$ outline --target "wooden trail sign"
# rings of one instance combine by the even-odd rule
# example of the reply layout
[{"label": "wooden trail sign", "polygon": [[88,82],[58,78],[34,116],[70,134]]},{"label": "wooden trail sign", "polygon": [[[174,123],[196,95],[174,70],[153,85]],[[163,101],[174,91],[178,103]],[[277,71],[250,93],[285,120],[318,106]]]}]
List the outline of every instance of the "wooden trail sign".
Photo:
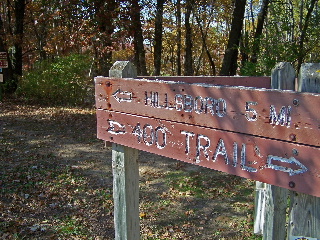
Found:
[{"label": "wooden trail sign", "polygon": [[8,64],[7,53],[5,52],[0,52],[0,68],[8,68]]},{"label": "wooden trail sign", "polygon": [[162,119],[234,132],[241,133],[307,145],[320,146],[320,112],[317,112],[315,106],[319,106],[320,102],[319,96],[311,93],[299,93],[291,91],[270,90],[240,87],[229,87],[204,84],[194,84],[171,82],[113,78],[96,78],[96,105],[98,109],[111,110],[143,116]]},{"label": "wooden trail sign", "polygon": [[151,76],[143,77],[139,76],[138,79],[160,80],[167,81],[179,82],[190,83],[199,83],[203,84],[204,83],[209,84],[229,86],[241,86],[248,87],[265,88],[270,89],[271,83],[271,77],[265,76],[254,77],[238,76]]},{"label": "wooden trail sign", "polygon": [[320,153],[318,149],[315,152],[311,147],[275,141],[270,139],[263,139],[247,135],[211,129],[203,127],[150,118],[103,110],[98,110],[98,137],[107,141],[115,142],[133,148],[150,152],[180,160],[244,177],[257,180],[311,194],[315,195],[319,195],[320,186],[314,183],[320,180],[314,168],[320,169],[320,163],[309,161],[301,161],[306,159],[308,160],[317,159]]},{"label": "wooden trail sign", "polygon": [[192,84],[172,82],[98,77],[96,81],[96,100],[98,123],[98,137],[104,140],[169,157],[256,180],[291,189],[316,196],[320,196],[320,163],[317,159],[320,153],[318,134],[319,134],[320,115],[314,109],[320,102],[319,95],[286,91],[282,91],[236,87],[226,87],[203,84]]}]

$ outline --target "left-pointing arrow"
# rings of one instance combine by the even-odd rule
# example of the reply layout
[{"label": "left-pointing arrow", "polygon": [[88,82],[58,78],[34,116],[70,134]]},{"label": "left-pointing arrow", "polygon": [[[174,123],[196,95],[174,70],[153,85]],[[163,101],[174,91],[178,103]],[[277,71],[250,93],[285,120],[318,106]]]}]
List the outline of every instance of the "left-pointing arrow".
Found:
[{"label": "left-pointing arrow", "polygon": [[[269,168],[280,171],[289,173],[289,176],[294,176],[292,175],[300,174],[304,173],[308,171],[308,168],[305,166],[303,164],[293,157],[287,158],[278,157],[278,156],[269,155],[267,159],[267,168]],[[295,170],[289,167],[280,166],[273,163],[275,161],[276,161],[284,163],[293,164],[299,167],[301,168]]]},{"label": "left-pointing arrow", "polygon": [[124,102],[131,102],[132,100],[132,92],[124,91],[122,91],[119,89],[115,91],[112,95],[119,103]]}]

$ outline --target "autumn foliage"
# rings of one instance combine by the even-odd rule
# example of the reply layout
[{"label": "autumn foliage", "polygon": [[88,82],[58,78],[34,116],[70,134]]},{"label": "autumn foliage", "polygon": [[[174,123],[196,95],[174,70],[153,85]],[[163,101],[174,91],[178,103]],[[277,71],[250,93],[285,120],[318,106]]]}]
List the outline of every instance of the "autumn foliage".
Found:
[{"label": "autumn foliage", "polygon": [[226,0],[71,0],[9,0],[0,2],[0,50],[8,53],[9,68],[4,70],[6,92],[14,92],[19,84],[21,78],[39,66],[43,62],[55,61],[73,54],[88,55],[91,61],[86,66],[91,78],[98,75],[108,75],[108,70],[115,60],[130,60],[137,66],[139,75],[231,75],[235,74],[246,75],[269,75],[276,62],[285,61],[293,63],[297,72],[302,62],[319,62],[318,23],[320,19],[318,0],[287,0],[283,1],[257,0],[238,1]]}]

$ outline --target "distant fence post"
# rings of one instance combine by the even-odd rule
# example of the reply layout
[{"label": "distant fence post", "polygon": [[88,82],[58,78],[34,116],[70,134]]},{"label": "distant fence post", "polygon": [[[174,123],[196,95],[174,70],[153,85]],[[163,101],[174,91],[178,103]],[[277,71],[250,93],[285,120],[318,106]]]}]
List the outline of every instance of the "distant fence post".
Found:
[{"label": "distant fence post", "polygon": [[295,90],[295,75],[296,77],[295,71],[291,64],[288,62],[281,62],[276,64],[276,66],[272,69],[271,78],[271,87],[272,89],[291,90]]},{"label": "distant fence post", "polygon": [[[114,213],[115,236],[115,240],[140,240],[139,210],[139,180],[138,157],[138,150],[117,144],[113,143],[112,146],[112,158],[113,180]],[[136,69],[129,61],[116,61],[109,72],[109,77],[126,78],[133,78],[137,77]]]},{"label": "distant fence post", "polygon": [[[286,211],[287,207],[288,191],[287,189],[268,184],[257,182],[256,185],[255,216],[254,232],[257,234],[262,234],[264,240],[284,240],[286,236]],[[295,72],[293,68],[290,63],[286,62],[279,62],[272,71],[271,76],[271,88],[275,89],[290,90],[295,90]]]},{"label": "distant fence post", "polygon": [[[292,192],[291,195],[290,214],[288,228],[288,234],[289,240],[294,239],[299,236],[314,238],[320,239],[320,198],[318,197],[296,192]],[[299,83],[298,90],[304,92],[320,93],[320,63],[306,63],[302,65],[300,71],[298,85]],[[320,106],[309,106],[314,108],[318,108]]]},{"label": "distant fence post", "polygon": [[257,234],[261,235],[263,234],[263,230],[265,218],[264,216],[265,214],[265,201],[266,195],[265,197],[266,187],[266,183],[256,181],[255,194],[255,201],[254,205],[255,209],[254,215],[255,213],[254,222],[254,233]]}]

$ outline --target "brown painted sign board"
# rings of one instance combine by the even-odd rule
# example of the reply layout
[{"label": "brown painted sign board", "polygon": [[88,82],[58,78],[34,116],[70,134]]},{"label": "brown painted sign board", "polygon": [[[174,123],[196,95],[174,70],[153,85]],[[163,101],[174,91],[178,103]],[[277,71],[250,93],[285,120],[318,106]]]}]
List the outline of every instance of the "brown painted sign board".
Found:
[{"label": "brown painted sign board", "polygon": [[243,177],[260,181],[320,197],[320,161],[317,161],[320,155],[320,149],[307,146],[261,138],[248,135],[212,129],[204,127],[158,119],[139,116],[105,110],[97,110],[98,128],[98,138],[108,141],[179,160],[225,172]]},{"label": "brown painted sign board", "polygon": [[7,60],[7,53],[5,52],[0,52],[0,60]]},{"label": "brown painted sign board", "polygon": [[7,53],[5,52],[0,52],[0,68],[8,68],[8,66]]},{"label": "brown painted sign board", "polygon": [[0,68],[8,68],[8,61],[6,60],[0,60]]},{"label": "brown painted sign board", "polygon": [[236,87],[226,87],[203,84],[193,84],[159,81],[106,78],[96,78],[96,99],[98,126],[98,138],[127,146],[233,174],[243,177],[260,181],[320,197],[320,152],[318,136],[319,132],[319,113],[315,111],[320,102],[319,95],[298,93],[289,91],[281,91]]},{"label": "brown painted sign board", "polygon": [[138,79],[160,80],[167,81],[179,82],[192,83],[204,83],[217,85],[232,86],[257,87],[255,88],[265,88],[269,89],[271,85],[271,77],[265,76],[254,77],[238,76],[149,76],[147,77],[138,77]]},{"label": "brown painted sign board", "polygon": [[239,87],[229,87],[204,84],[193,84],[174,82],[109,78],[96,78],[96,107],[100,109],[111,110],[143,116],[162,119],[234,132],[275,139],[289,142],[315,146],[320,146],[320,112],[316,110],[320,103],[320,99],[318,94],[276,90]]}]

